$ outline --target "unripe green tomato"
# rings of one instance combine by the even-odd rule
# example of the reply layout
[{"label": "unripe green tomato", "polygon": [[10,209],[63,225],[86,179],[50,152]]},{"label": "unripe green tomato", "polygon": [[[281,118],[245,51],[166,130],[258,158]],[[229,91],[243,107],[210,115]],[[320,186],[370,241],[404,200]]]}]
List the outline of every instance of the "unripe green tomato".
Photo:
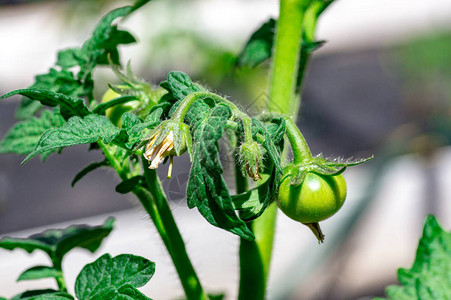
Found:
[{"label": "unripe green tomato", "polygon": [[[116,105],[110,108],[109,108],[105,111],[105,115],[110,119],[112,123],[118,126],[121,126],[121,118],[122,114],[128,111],[135,109],[139,106],[140,102],[139,100],[135,100],[122,104]],[[121,97],[121,95],[117,93],[113,90],[112,89],[108,89],[103,96],[101,102],[104,103],[119,97]]]},{"label": "unripe green tomato", "polygon": [[280,186],[277,203],[280,209],[289,217],[304,224],[315,223],[319,222],[328,218],[335,214],[342,206],[345,200],[347,192],[345,179],[342,174],[334,176],[322,175],[308,172],[303,182],[299,185],[291,185],[292,175],[284,176]]}]

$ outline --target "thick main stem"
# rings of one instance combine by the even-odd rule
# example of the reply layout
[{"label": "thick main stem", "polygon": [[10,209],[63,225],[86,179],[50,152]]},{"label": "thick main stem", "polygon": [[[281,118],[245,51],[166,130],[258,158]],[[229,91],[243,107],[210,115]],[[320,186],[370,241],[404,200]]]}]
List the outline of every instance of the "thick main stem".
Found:
[{"label": "thick main stem", "polygon": [[[271,112],[277,112],[291,116],[296,115],[295,109],[298,107],[295,95],[296,86],[299,67],[299,58],[301,49],[302,29],[303,19],[305,11],[310,1],[302,0],[281,0],[279,19],[277,25],[272,65],[268,104],[268,110]],[[248,247],[248,253],[242,253],[243,245],[240,248],[240,268],[254,267],[246,262],[249,253],[256,252],[259,256],[262,264],[262,268],[257,269],[254,276],[263,277],[263,293],[257,293],[253,296],[246,299],[264,299],[265,292],[270,266],[277,213],[277,206],[273,202],[259,218],[253,221],[252,227],[256,239],[252,248]],[[242,276],[240,280],[240,294],[245,295],[245,291],[241,291],[241,287],[245,287],[249,278]]]},{"label": "thick main stem", "polygon": [[[203,289],[187,253],[184,242],[176,224],[160,182],[155,170],[148,169],[147,161],[143,159],[147,189],[141,187],[134,190],[133,192],[140,202],[152,220],[170,255],[175,267],[188,300],[208,300],[208,296]],[[122,181],[128,179],[128,172],[110,151],[109,147],[100,141],[98,143],[111,165],[117,172]]]},{"label": "thick main stem", "polygon": [[295,114],[294,108],[296,107],[295,91],[297,75],[298,75],[303,23],[305,11],[310,1],[302,0],[280,0],[280,12],[276,32],[272,66],[268,105],[269,111],[292,115]]}]

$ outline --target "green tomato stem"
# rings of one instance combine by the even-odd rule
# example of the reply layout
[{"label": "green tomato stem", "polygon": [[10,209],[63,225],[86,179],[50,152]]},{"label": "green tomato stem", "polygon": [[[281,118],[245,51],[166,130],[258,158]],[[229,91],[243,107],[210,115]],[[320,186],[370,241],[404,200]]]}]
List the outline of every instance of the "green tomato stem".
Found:
[{"label": "green tomato stem", "polygon": [[[240,271],[239,294],[238,299],[241,300],[256,299],[263,300],[264,298],[266,285],[264,268],[262,258],[258,247],[256,241],[250,241],[240,238],[239,254],[240,258]],[[248,187],[248,178],[242,174],[240,167],[239,156],[235,154],[235,177],[236,193],[239,194],[247,191]],[[253,230],[252,221],[247,225],[252,232]]]},{"label": "green tomato stem", "polygon": [[[295,99],[296,82],[299,70],[299,58],[301,51],[302,31],[304,15],[306,9],[311,2],[308,0],[281,0],[279,19],[277,25],[272,65],[270,86],[269,90],[268,109],[272,112],[277,112],[294,116],[299,105],[299,100]],[[273,202],[258,219],[254,220],[252,225],[256,239],[252,248],[240,248],[240,264],[241,268],[246,267],[246,261],[251,255],[258,256],[261,260],[263,268],[255,267],[254,276],[263,276],[264,284],[259,286],[265,289],[270,267],[277,213],[277,206]],[[243,295],[252,295],[252,284],[246,292],[246,281],[251,282],[248,277],[241,276],[240,281],[240,295],[240,299],[245,299]],[[265,290],[263,290],[263,297],[260,297],[260,293],[255,293],[255,298],[251,296],[247,299],[264,299]],[[246,274],[244,270],[240,272]]]},{"label": "green tomato stem", "polygon": [[292,149],[294,158],[292,159],[295,164],[305,163],[312,160],[312,155],[307,143],[304,137],[295,123],[292,117],[279,113],[266,113],[259,116],[259,120],[266,121],[270,120],[274,118],[284,118],[286,125],[286,130],[285,135],[286,135]]},{"label": "green tomato stem", "polygon": [[[184,242],[176,224],[159,179],[155,170],[149,169],[147,161],[142,157],[145,178],[147,185],[147,189],[141,187],[134,190],[133,192],[140,202],[154,223],[159,234],[174,264],[187,298],[191,300],[208,300],[208,296],[204,291],[187,253]],[[129,178],[128,169],[124,167],[110,150],[110,147],[101,141],[98,141],[99,146],[110,163],[123,181]]]},{"label": "green tomato stem", "polygon": [[305,12],[311,0],[280,0],[280,11],[279,18],[277,25],[271,75],[271,80],[269,92],[269,101],[268,105],[269,111],[294,115],[297,101],[295,97],[295,92],[296,80],[298,73],[299,59],[301,47],[303,23]]},{"label": "green tomato stem", "polygon": [[[137,191],[137,195],[146,210],[153,220],[162,239],[169,253],[177,271],[186,295],[188,299],[208,299],[208,295],[204,291],[197,275],[186,251],[185,244],[176,224],[156,171],[148,168],[148,162],[142,157],[145,178],[147,185],[147,193]],[[146,194],[150,194],[150,197],[145,197]]]},{"label": "green tomato stem", "polygon": [[285,118],[286,124],[286,135],[288,139],[292,149],[293,153],[293,161],[296,165],[307,161],[312,159],[312,155],[310,150],[305,139],[293,120],[292,118],[287,117]]}]

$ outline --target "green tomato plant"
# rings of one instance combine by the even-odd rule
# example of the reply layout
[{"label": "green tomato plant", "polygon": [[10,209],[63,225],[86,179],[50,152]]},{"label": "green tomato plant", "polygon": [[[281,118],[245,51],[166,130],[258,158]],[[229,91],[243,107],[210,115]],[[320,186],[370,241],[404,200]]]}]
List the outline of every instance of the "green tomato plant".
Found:
[{"label": "green tomato plant", "polygon": [[[187,206],[198,210],[208,223],[240,237],[240,274],[239,299],[264,299],[270,266],[277,206],[289,217],[309,227],[321,243],[325,240],[319,222],[335,214],[343,205],[346,195],[346,184],[342,174],[348,166],[359,165],[367,160],[328,159],[312,155],[306,142],[295,122],[300,100],[303,75],[311,53],[324,43],[315,39],[315,28],[319,16],[334,1],[312,0],[281,0],[279,20],[270,19],[251,36],[237,60],[237,66],[254,66],[271,59],[269,98],[266,111],[251,117],[230,100],[193,81],[187,74],[178,71],[170,72],[166,80],[157,85],[138,78],[128,65],[125,71],[121,69],[118,46],[135,42],[133,35],[122,29],[117,21],[132,14],[150,0],[139,0],[133,5],[116,9],[105,15],[83,46],[59,51],[56,65],[46,74],[36,76],[36,82],[28,88],[16,90],[1,96],[1,100],[17,95],[24,96],[17,112],[18,123],[11,128],[0,144],[0,152],[10,152],[27,155],[23,163],[38,155],[45,159],[51,154],[69,146],[88,144],[104,154],[104,160],[90,164],[76,175],[72,185],[76,184],[83,176],[100,167],[109,167],[115,170],[121,181],[116,188],[117,193],[133,193],[153,222],[171,258],[188,299],[210,299],[190,260],[182,237],[173,216],[156,170],[160,165],[169,161],[169,178],[175,158],[188,151],[192,163],[187,190]],[[146,284],[154,272],[153,263],[143,258],[128,256],[110,257],[107,253],[81,272],[75,285],[76,297],[81,299],[149,299],[135,288]],[[62,255],[76,246],[95,252],[104,236],[100,235],[98,243],[92,245],[80,238],[58,255],[46,250],[47,246],[37,246],[32,237],[25,240],[6,238],[0,241],[0,247],[8,249],[21,248],[27,251],[42,250],[57,258],[53,265],[27,271],[36,275],[32,278],[55,277],[59,290],[29,291],[12,299],[74,299],[67,291],[61,267]],[[236,194],[232,194],[223,175],[219,141],[225,137],[234,151]],[[121,81],[120,85],[109,85],[102,99],[95,99],[93,72],[100,65],[110,67]],[[137,262],[131,265],[138,277],[118,271],[127,259]],[[89,286],[90,280],[103,282],[95,287]],[[111,276],[106,285],[102,276]],[[289,150],[293,153],[292,160],[287,154]]]}]

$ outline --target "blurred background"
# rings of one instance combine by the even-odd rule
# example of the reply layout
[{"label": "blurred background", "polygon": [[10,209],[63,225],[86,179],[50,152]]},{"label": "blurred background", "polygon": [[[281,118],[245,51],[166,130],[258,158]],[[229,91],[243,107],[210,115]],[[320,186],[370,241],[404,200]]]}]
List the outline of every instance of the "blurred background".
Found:
[{"label": "blurred background", "polygon": [[[451,198],[448,194],[451,178],[451,2],[444,0],[338,0],[328,8],[319,22],[317,38],[328,42],[314,54],[307,71],[298,123],[314,154],[322,153],[326,156],[361,157],[376,156],[370,163],[347,170],[348,198],[343,209],[333,218],[323,222],[326,244],[319,245],[308,229],[279,214],[268,299],[370,299],[374,296],[383,296],[385,285],[396,283],[397,267],[411,267],[426,214],[434,213],[445,228],[451,229]],[[63,227],[73,223],[100,224],[109,214],[117,218],[117,229],[97,254],[89,255],[82,251],[71,253],[64,266],[70,283],[83,265],[105,252],[116,254],[126,252],[144,256],[158,263],[155,276],[143,290],[153,299],[176,299],[183,295],[174,269],[153,226],[131,198],[113,192],[120,180],[109,170],[96,170],[71,188],[72,177],[86,165],[101,158],[99,153],[88,151],[87,145],[64,149],[62,155],[53,155],[43,164],[37,157],[21,167],[22,157],[12,154],[0,154],[0,236],[26,236],[49,227]],[[236,58],[252,32],[270,17],[278,18],[278,1],[272,0],[155,0],[122,23],[139,40],[138,44],[121,48],[122,62],[130,61],[136,74],[156,84],[164,80],[170,70],[181,70],[220,94],[229,96],[250,112],[258,112],[260,100],[265,99],[268,80],[268,64],[252,69],[235,68]],[[57,50],[81,45],[98,21],[109,9],[133,2],[108,0],[88,1],[4,1],[0,2],[0,94],[31,85],[36,74],[46,73],[55,62]],[[171,181],[164,179],[165,168],[159,170],[173,210],[201,279],[211,291],[226,294],[226,299],[236,299],[238,263],[237,251],[238,241],[234,236],[211,226],[194,210],[189,210],[184,203],[184,192],[190,165],[187,155],[175,160],[174,177]],[[11,296],[25,288],[54,287],[52,281],[14,283],[16,276],[29,266],[44,259],[40,254],[26,255],[18,250],[13,253],[0,249],[0,296]],[[0,103],[0,138],[14,123],[14,113],[19,97]],[[118,82],[110,71],[101,69],[96,72],[96,93],[100,99],[108,84]]]}]

